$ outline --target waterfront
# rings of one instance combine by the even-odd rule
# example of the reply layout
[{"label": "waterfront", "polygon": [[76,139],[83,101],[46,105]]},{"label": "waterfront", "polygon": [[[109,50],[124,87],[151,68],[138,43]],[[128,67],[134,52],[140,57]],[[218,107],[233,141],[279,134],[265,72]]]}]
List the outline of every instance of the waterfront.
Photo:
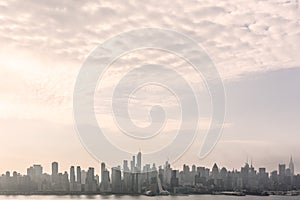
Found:
[{"label": "waterfront", "polygon": [[79,199],[79,200],[90,199],[98,199],[102,200],[107,199],[107,200],[111,199],[111,200],[115,199],[122,200],[142,200],[146,199],[175,200],[182,200],[180,199],[187,200],[229,200],[233,199],[254,200],[279,200],[283,199],[290,200],[298,200],[300,196],[265,196],[267,197],[261,196],[246,196],[240,197],[234,196],[212,195],[199,195],[177,196],[158,196],[152,197],[142,196],[131,196],[123,195],[125,196],[113,195],[88,195],[70,196],[42,195],[43,196],[37,195],[28,196],[16,195],[8,195],[6,196],[0,196],[0,200],[8,199],[9,200],[23,200],[27,199],[34,200],[70,200],[70,199],[74,200]]},{"label": "waterfront", "polygon": [[280,191],[294,191],[289,195],[299,195],[300,185],[300,174],[295,174],[293,160],[291,156],[288,169],[285,164],[279,164],[278,171],[267,172],[266,168],[260,167],[257,171],[254,166],[247,163],[239,170],[227,170],[225,167],[219,168],[215,162],[212,169],[201,166],[192,165],[192,168],[188,165],[184,164],[182,170],[173,169],[168,161],[164,165],[157,168],[155,164],[145,164],[142,168],[142,153],[138,152],[137,156],[132,157],[130,168],[129,169],[128,160],[123,160],[123,169],[119,166],[110,169],[106,168],[106,164],[102,162],[100,168],[100,174],[95,174],[95,167],[89,167],[87,171],[82,170],[80,166],[70,166],[70,172],[59,172],[58,162],[52,162],[51,167],[51,174],[45,173],[42,165],[36,164],[27,168],[27,173],[23,174],[13,171],[12,176],[9,170],[0,177],[0,194],[24,195],[32,195],[36,194],[49,195],[65,195],[69,194],[73,195],[88,194],[129,194],[134,195],[147,194],[147,196],[177,194],[205,194],[220,193],[220,191],[243,191],[243,193],[251,195],[263,195],[263,193],[273,191],[271,194],[281,195],[286,193]]}]

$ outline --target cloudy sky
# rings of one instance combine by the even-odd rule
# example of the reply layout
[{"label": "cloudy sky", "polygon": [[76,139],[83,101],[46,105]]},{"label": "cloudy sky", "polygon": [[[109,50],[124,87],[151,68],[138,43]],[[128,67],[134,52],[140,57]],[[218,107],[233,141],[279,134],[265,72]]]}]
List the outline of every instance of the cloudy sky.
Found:
[{"label": "cloudy sky", "polygon": [[[300,94],[299,90],[300,80],[300,9],[297,1],[276,0],[232,1],[195,0],[185,1],[174,0],[158,1],[154,0],[142,1],[20,1],[14,0],[10,1],[0,0],[0,144],[0,172],[15,170],[22,172],[33,163],[42,163],[49,172],[51,162],[57,160],[61,165],[61,170],[67,170],[71,164],[83,166],[98,166],[98,162],[83,147],[74,128],[72,102],[74,85],[82,64],[92,50],[109,38],[126,31],[139,28],[152,27],[170,29],[188,35],[203,47],[214,63],[224,82],[226,93],[226,114],[224,130],[219,142],[209,156],[202,160],[197,157],[203,136],[197,137],[193,145],[174,165],[178,168],[184,163],[212,166],[215,161],[230,168],[238,168],[245,162],[247,157],[252,158],[256,167],[265,166],[270,170],[276,169],[278,163],[287,163],[291,154],[295,159],[297,173],[300,167],[300,150],[298,138],[300,129],[299,117],[300,111]],[[187,64],[167,52],[145,50],[133,53],[118,60],[103,79],[105,91],[100,89],[99,101],[105,99],[110,90],[128,67],[142,63],[161,63],[174,66],[189,80],[195,85],[203,82],[186,69]],[[167,93],[155,88],[141,91],[141,98],[134,103],[157,102],[168,105],[177,101]],[[105,109],[105,103],[97,106],[98,119],[103,120],[110,118],[111,112]],[[128,143],[121,140],[117,132],[112,132],[111,139],[123,149],[128,147]],[[167,131],[174,129],[176,120],[166,125]],[[136,151],[140,145],[130,144],[128,151]],[[162,143],[150,142],[149,151]],[[109,129],[112,122],[108,120],[106,125]],[[136,116],[146,120],[146,116]],[[149,91],[155,94],[146,96]],[[143,124],[143,120],[135,122]],[[203,117],[204,125],[207,119]]]}]

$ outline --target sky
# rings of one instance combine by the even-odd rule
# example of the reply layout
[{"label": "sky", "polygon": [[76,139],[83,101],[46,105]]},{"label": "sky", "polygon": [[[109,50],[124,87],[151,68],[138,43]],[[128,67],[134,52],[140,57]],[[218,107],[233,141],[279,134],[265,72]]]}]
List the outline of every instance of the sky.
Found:
[{"label": "sky", "polygon": [[[83,146],[76,132],[73,117],[73,92],[79,70],[91,51],[109,38],[126,31],[140,28],[153,27],[173,30],[187,35],[195,40],[206,51],[219,72],[224,84],[226,95],[226,115],[222,136],[213,151],[205,158],[201,160],[197,157],[204,135],[199,134],[192,145],[179,160],[172,164],[179,169],[183,163],[202,165],[211,167],[214,162],[229,169],[238,168],[252,158],[255,167],[265,166],[270,170],[276,169],[279,162],[288,164],[289,158],[293,154],[297,172],[300,172],[300,147],[297,138],[299,132],[300,96],[298,87],[300,83],[300,9],[297,1],[276,0],[272,1],[262,0],[247,1],[243,0],[231,1],[196,0],[186,1],[154,1],[34,1],[0,0],[0,161],[0,174],[11,169],[24,173],[28,167],[34,163],[41,163],[46,171],[50,171],[51,161],[59,161],[61,170],[68,170],[70,165],[93,166],[99,171],[99,163]],[[145,152],[163,146],[167,140],[163,134],[154,142],[136,144],[134,141],[125,140],[115,128],[111,115],[111,111],[107,110],[107,95],[111,94],[111,89],[130,66],[145,63],[161,63],[172,66],[195,86],[203,85],[203,81],[193,73],[187,63],[175,56],[158,50],[141,50],[121,57],[114,63],[104,77],[102,86],[97,89],[96,102],[97,120],[105,121],[105,128],[112,132],[107,136],[120,147],[131,152],[137,152],[141,145]],[[130,107],[135,118],[138,126],[149,122],[147,111],[149,104],[154,102],[170,106],[174,116],[179,112],[176,108],[176,99],[170,94],[155,87],[139,91],[134,103],[138,104]],[[200,91],[199,95],[203,103],[204,113],[210,113],[206,109],[208,93]],[[176,128],[179,118],[174,118],[166,126],[166,132]],[[204,128],[210,122],[206,115],[202,120]]]}]

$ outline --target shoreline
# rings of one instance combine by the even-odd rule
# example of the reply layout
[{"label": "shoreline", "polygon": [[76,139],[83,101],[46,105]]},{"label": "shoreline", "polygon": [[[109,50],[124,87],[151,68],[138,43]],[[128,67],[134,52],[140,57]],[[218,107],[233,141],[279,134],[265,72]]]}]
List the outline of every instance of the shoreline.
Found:
[{"label": "shoreline", "polygon": [[[120,194],[108,193],[102,193],[98,192],[92,193],[80,193],[60,192],[0,192],[0,196],[147,196],[149,195],[141,194],[133,194],[127,193],[129,194],[124,193]],[[238,196],[240,195],[230,194],[225,194],[219,193],[221,194],[205,193],[191,193],[189,194],[180,194],[160,195],[153,195],[156,196],[191,196],[189,195],[196,196],[206,195],[213,196]],[[271,193],[268,195],[273,196],[291,196],[286,194],[288,193],[275,194],[271,194]],[[265,196],[267,195],[253,194],[248,194],[250,193],[241,196]],[[299,196],[297,195],[296,195],[294,196]]]}]

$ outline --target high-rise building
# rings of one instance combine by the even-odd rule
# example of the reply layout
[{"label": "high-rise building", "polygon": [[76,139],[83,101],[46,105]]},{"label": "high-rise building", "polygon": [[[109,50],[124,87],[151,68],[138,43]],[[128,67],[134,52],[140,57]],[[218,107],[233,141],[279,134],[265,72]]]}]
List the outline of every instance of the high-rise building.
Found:
[{"label": "high-rise building", "polygon": [[77,178],[77,183],[81,184],[81,167],[79,166],[78,165],[76,170],[77,172],[76,171]]},{"label": "high-rise building", "polygon": [[132,173],[128,171],[124,171],[123,175],[123,179],[124,185],[123,183],[122,189],[124,193],[132,193],[133,191],[133,173]]},{"label": "high-rise building", "polygon": [[286,165],[284,164],[279,164],[278,168],[279,170],[278,169],[279,173],[279,183],[282,184],[285,182],[286,170]]},{"label": "high-rise building", "polygon": [[57,162],[53,162],[52,165],[52,176],[55,175],[59,174],[58,173],[58,163]]},{"label": "high-rise building", "polygon": [[82,188],[81,177],[81,170],[80,166],[77,166],[76,171],[76,180],[75,177],[75,167],[73,166],[71,166],[70,171],[70,192],[81,192]]},{"label": "high-rise building", "polygon": [[43,169],[41,165],[33,165],[33,166],[27,169],[27,174],[31,179],[32,180],[36,181],[36,180],[40,179],[43,173]]},{"label": "high-rise building", "polygon": [[292,156],[291,156],[289,164],[289,167],[291,175],[294,176],[294,165],[293,161]]},{"label": "high-rise building", "polygon": [[138,152],[137,157],[137,172],[141,172],[142,166],[141,160],[142,158],[141,159],[142,155],[141,152]]},{"label": "high-rise building", "polygon": [[59,181],[58,172],[58,163],[56,162],[52,162],[51,166],[52,172],[51,177],[51,181],[53,185],[57,185],[56,186],[52,186],[57,189],[56,187],[60,187],[58,185]]},{"label": "high-rise building", "polygon": [[75,183],[75,170],[74,166],[71,166],[70,169],[70,183]]},{"label": "high-rise building", "polygon": [[43,173],[43,167],[40,165],[33,165],[35,175],[37,176],[41,176]]},{"label": "high-rise building", "polygon": [[109,192],[111,191],[110,184],[109,171],[105,170],[103,172],[103,179],[101,183],[100,191],[106,193],[104,192]]},{"label": "high-rise building", "polygon": [[70,182],[70,187],[69,187],[71,192],[78,190],[77,189],[75,182],[75,170],[74,166],[71,166],[70,168],[70,172],[69,176],[70,174],[70,179],[69,184]]},{"label": "high-rise building", "polygon": [[267,172],[266,173],[266,168],[259,168],[259,172],[257,177],[258,179],[258,187],[262,190],[268,189],[267,188],[267,187],[269,176]]},{"label": "high-rise building", "polygon": [[104,172],[106,169],[105,164],[103,161],[101,164],[101,184],[104,180]]},{"label": "high-rise building", "polygon": [[171,182],[170,187],[172,192],[174,192],[174,189],[179,186],[179,179],[177,177],[177,173],[179,173],[175,170],[172,170],[171,175],[171,177],[170,184]]},{"label": "high-rise building", "polygon": [[216,163],[213,165],[211,176],[212,174],[212,179],[216,179],[219,178],[219,169]]},{"label": "high-rise building", "polygon": [[81,170],[81,183],[84,184],[86,183],[87,172],[85,170]]},{"label": "high-rise building", "polygon": [[[37,183],[38,191],[41,191],[42,187],[42,181],[43,167],[40,165],[33,165],[33,166],[28,168],[27,170],[27,174],[31,180],[32,181],[36,183]],[[9,174],[8,174],[9,176],[11,175]],[[7,176],[7,173],[6,174]]]},{"label": "high-rise building", "polygon": [[249,177],[250,167],[248,163],[246,162],[244,167],[241,168],[241,184],[243,188],[243,189],[247,189],[249,186]]},{"label": "high-rise building", "polygon": [[88,192],[96,192],[97,188],[97,184],[95,178],[94,172],[94,168],[90,167],[89,168],[87,172],[86,178],[85,191]]},{"label": "high-rise building", "polygon": [[65,171],[61,178],[61,183],[62,189],[61,187],[62,191],[68,191],[70,187],[69,182],[69,180],[68,173]]},{"label": "high-rise building", "polygon": [[90,167],[89,167],[87,172],[86,181],[87,182],[92,182],[94,179],[94,168]]},{"label": "high-rise building", "polygon": [[163,174],[163,180],[161,180],[164,186],[165,185],[170,185],[171,177],[172,173],[172,169],[171,166],[168,161],[165,163],[165,166]]},{"label": "high-rise building", "polygon": [[95,175],[94,178],[96,180],[96,184],[99,185],[100,181],[100,179],[99,175]]},{"label": "high-rise building", "polygon": [[279,168],[279,175],[280,177],[284,177],[286,173],[286,165],[284,164],[279,164],[278,168],[279,166],[278,170]]},{"label": "high-rise building", "polygon": [[196,166],[194,165],[192,165],[192,172],[195,173],[196,171]]},{"label": "high-rise building", "polygon": [[112,168],[112,172],[111,176],[112,178],[111,177],[112,181],[112,192],[115,193],[121,193],[122,188],[121,187],[121,171],[120,167],[116,167],[118,168]]},{"label": "high-rise building", "polygon": [[129,172],[128,162],[129,161],[125,160],[123,162],[123,171],[125,172]]},{"label": "high-rise building", "polygon": [[135,172],[135,156],[132,157],[131,166],[131,172]]}]

